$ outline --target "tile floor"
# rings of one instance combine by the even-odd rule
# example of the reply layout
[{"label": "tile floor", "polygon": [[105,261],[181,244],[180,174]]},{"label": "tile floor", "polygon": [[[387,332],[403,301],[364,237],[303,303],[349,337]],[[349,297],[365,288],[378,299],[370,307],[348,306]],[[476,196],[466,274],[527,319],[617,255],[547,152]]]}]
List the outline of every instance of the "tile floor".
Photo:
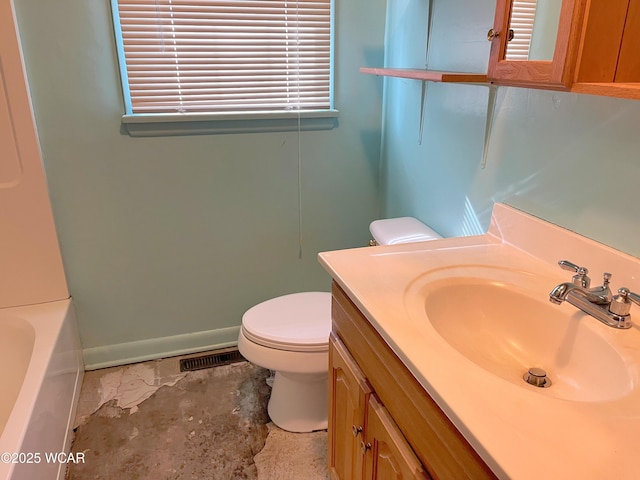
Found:
[{"label": "tile floor", "polygon": [[179,372],[179,357],[86,372],[77,411],[75,436],[72,447],[72,452],[84,452],[85,463],[71,464],[67,474],[67,480],[133,479],[174,480],[193,479],[324,480],[328,478],[326,468],[327,432],[296,434],[284,431],[270,423],[266,410],[270,389],[265,382],[269,372],[246,361],[193,372]]}]

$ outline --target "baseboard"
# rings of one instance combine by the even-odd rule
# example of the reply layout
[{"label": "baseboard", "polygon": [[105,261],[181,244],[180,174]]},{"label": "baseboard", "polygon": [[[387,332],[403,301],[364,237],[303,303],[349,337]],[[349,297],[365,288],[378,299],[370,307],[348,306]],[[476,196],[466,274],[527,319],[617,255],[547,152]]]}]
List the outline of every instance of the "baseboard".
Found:
[{"label": "baseboard", "polygon": [[172,336],[90,348],[83,350],[85,370],[92,370],[144,361],[229,347],[237,345],[237,342],[240,326],[219,329]]}]

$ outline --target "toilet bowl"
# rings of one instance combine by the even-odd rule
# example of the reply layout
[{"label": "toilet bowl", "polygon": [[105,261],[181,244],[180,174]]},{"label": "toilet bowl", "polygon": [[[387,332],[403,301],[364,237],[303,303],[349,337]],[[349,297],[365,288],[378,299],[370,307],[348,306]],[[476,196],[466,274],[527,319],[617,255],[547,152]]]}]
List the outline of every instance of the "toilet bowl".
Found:
[{"label": "toilet bowl", "polygon": [[[331,329],[331,294],[327,292],[303,292],[276,297],[256,305],[244,313],[238,340],[238,350],[250,362],[275,372],[271,395],[268,405],[268,413],[274,424],[285,430],[293,432],[307,432],[326,429],[328,420],[328,342]],[[411,217],[372,221],[370,229],[377,245],[431,240],[442,237],[428,227]]]},{"label": "toilet bowl", "polygon": [[250,362],[276,372],[267,411],[273,423],[285,430],[293,432],[308,432],[327,428],[328,366],[328,339],[331,328],[331,294],[327,292],[306,292],[286,295],[265,301],[249,309],[243,316],[238,342],[239,351]]}]

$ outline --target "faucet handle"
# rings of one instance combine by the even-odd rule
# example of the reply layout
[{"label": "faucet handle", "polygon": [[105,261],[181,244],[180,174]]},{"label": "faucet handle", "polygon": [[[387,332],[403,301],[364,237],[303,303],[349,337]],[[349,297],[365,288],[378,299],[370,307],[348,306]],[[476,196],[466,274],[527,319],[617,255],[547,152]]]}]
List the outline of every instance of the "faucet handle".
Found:
[{"label": "faucet handle", "polygon": [[632,292],[627,288],[626,287],[622,287],[618,289],[618,293],[623,297],[632,302],[635,303],[640,306],[640,295],[637,294]]},{"label": "faucet handle", "polygon": [[558,260],[558,265],[563,269],[569,271],[573,271],[580,274],[586,274],[588,273],[588,269],[584,267],[581,267],[567,260],[560,260],[559,262]]},{"label": "faucet handle", "polygon": [[[584,267],[581,267],[567,260],[561,260],[557,263],[563,270],[572,271],[577,274],[572,277],[572,282],[576,285],[580,286],[584,288],[589,288],[591,280],[587,275],[588,273],[588,269]],[[608,280],[605,276],[605,281],[608,282]]]},{"label": "faucet handle", "polygon": [[614,296],[609,308],[610,312],[619,315],[624,316],[629,314],[632,302],[640,306],[640,295],[632,292],[626,287],[622,287],[618,289],[618,295]]}]

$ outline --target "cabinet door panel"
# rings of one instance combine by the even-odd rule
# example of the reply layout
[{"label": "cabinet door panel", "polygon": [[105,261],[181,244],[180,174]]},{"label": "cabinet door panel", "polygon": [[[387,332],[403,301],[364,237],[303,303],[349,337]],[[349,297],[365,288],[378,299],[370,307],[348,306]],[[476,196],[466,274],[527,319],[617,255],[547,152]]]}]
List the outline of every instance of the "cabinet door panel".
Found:
[{"label": "cabinet door panel", "polygon": [[329,350],[330,368],[331,376],[329,390],[330,400],[329,423],[329,470],[333,479],[348,480],[357,480],[362,478],[362,453],[360,447],[365,426],[365,409],[371,390],[363,374],[344,346],[332,333]]},{"label": "cabinet door panel", "polygon": [[393,480],[426,479],[430,478],[425,471],[387,411],[376,398],[373,394],[369,400],[367,412],[367,427],[364,447],[367,451],[365,462],[365,478],[376,480]]},{"label": "cabinet door panel", "polygon": [[614,82],[620,49],[629,0],[609,0],[605,2],[590,2],[587,9],[583,28],[580,51],[580,56],[577,61],[575,82],[588,82],[605,83]]},{"label": "cabinet door panel", "polygon": [[549,61],[507,60],[505,55],[508,38],[512,0],[497,0],[493,31],[499,33],[493,37],[488,70],[488,78],[498,84],[522,86],[531,86],[543,88],[566,89],[571,87],[580,39],[580,33],[586,0],[562,0],[560,16],[553,59]]},{"label": "cabinet door panel", "polygon": [[624,35],[620,49],[620,53],[616,73],[615,82],[640,82],[640,55],[638,55],[640,48],[640,0],[630,0],[624,30]]}]

